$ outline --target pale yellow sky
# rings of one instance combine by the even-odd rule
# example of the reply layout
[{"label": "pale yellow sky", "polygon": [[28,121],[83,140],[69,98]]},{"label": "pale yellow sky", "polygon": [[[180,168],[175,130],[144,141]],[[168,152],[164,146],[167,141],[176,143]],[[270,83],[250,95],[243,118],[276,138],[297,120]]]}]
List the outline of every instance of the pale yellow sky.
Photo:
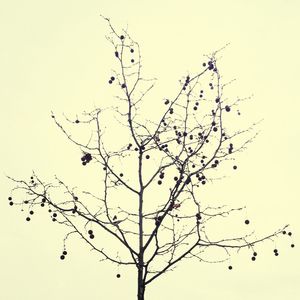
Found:
[{"label": "pale yellow sky", "polygon": [[[0,299],[7,300],[77,300],[85,298],[102,299],[136,299],[136,273],[132,270],[119,269],[123,278],[116,279],[117,268],[108,263],[98,263],[98,257],[78,240],[72,240],[68,257],[63,263],[59,259],[65,229],[51,224],[44,214],[36,215],[32,222],[26,223],[24,213],[7,205],[7,199],[11,186],[4,174],[26,179],[33,170],[50,180],[54,174],[81,188],[89,187],[96,173],[77,164],[79,151],[66,141],[50,119],[50,112],[75,114],[113,100],[114,95],[106,84],[112,67],[113,57],[110,45],[105,39],[107,28],[99,13],[110,17],[116,26],[128,27],[132,37],[139,42],[142,50],[144,71],[147,75],[159,78],[156,90],[148,100],[154,102],[168,95],[174,95],[178,79],[189,71],[194,72],[203,60],[203,55],[231,43],[223,54],[221,72],[226,82],[236,77],[236,82],[229,88],[229,95],[244,96],[253,95],[253,99],[240,110],[247,120],[265,119],[259,128],[261,133],[245,153],[238,157],[239,171],[208,188],[207,197],[222,199],[238,206],[247,205],[247,210],[241,217],[249,217],[258,233],[265,234],[289,223],[294,234],[292,239],[284,238],[275,244],[280,250],[280,257],[272,256],[272,243],[266,243],[260,247],[259,259],[253,264],[246,252],[232,257],[233,271],[229,272],[226,264],[207,264],[185,261],[174,271],[162,277],[147,289],[146,299],[188,299],[275,300],[300,298],[299,281],[300,277],[299,240],[299,176],[300,130],[298,113],[300,108],[298,92],[300,59],[299,22],[300,1],[232,1],[157,1],[132,0],[120,1],[57,1],[11,0],[0,3],[0,100],[1,104],[0,117],[0,166],[2,171],[0,183],[1,196],[0,207],[1,214],[0,287]],[[292,240],[296,246],[294,250],[289,247]]]}]

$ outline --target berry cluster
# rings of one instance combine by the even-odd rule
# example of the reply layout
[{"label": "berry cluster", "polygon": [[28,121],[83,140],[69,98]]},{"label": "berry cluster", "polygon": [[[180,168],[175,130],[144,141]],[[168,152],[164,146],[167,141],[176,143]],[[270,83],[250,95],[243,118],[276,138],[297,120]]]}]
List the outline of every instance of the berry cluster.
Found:
[{"label": "berry cluster", "polygon": [[92,160],[92,155],[89,153],[85,153],[84,156],[81,157],[82,165],[86,165],[88,163]]},{"label": "berry cluster", "polygon": [[95,236],[94,235],[93,230],[88,230],[88,232],[90,239],[94,239]]},{"label": "berry cluster", "polygon": [[113,75],[108,82],[110,83],[108,84],[112,84],[115,79],[115,77]]},{"label": "berry cluster", "polygon": [[64,260],[66,255],[67,255],[67,251],[65,249],[62,253],[62,255],[60,257],[61,260]]}]

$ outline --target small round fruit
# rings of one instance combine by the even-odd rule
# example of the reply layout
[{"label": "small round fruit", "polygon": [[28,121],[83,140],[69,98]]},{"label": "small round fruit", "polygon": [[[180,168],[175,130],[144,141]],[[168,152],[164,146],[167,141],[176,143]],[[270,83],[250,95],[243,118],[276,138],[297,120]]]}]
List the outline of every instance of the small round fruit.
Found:
[{"label": "small round fruit", "polygon": [[30,217],[28,217],[27,216],[26,221],[30,221]]},{"label": "small round fruit", "polygon": [[234,268],[230,265],[229,267],[228,265],[228,269],[231,270]]},{"label": "small round fruit", "polygon": [[94,239],[95,236],[92,234],[90,235],[90,239]]},{"label": "small round fruit", "polygon": [[88,230],[88,234],[90,235],[93,234],[93,230]]},{"label": "small round fruit", "polygon": [[122,276],[119,274],[117,274],[116,277],[119,278]]},{"label": "small round fruit", "polygon": [[235,166],[234,164],[233,169],[236,170],[237,168],[236,164]]},{"label": "small round fruit", "polygon": [[162,181],[160,180],[158,180],[158,184],[161,185],[162,183]]},{"label": "small round fruit", "polygon": [[294,248],[296,246],[293,244],[291,244],[291,248]]},{"label": "small round fruit", "polygon": [[12,201],[8,203],[10,204],[8,205],[13,206],[14,203]]},{"label": "small round fruit", "polygon": [[251,222],[249,220],[245,220],[245,224],[247,225]]},{"label": "small round fruit", "polygon": [[64,254],[63,256],[62,254],[60,257],[61,260],[64,260],[65,258]]},{"label": "small round fruit", "polygon": [[254,257],[253,255],[251,259],[253,260],[251,261],[253,261],[257,260],[256,259],[255,255]]},{"label": "small round fruit", "polygon": [[34,214],[34,211],[30,210],[32,211],[28,212],[32,215]]},{"label": "small round fruit", "polygon": [[12,199],[12,197],[8,197],[8,200],[11,201]]},{"label": "small round fruit", "polygon": [[67,255],[67,251],[64,250],[63,253],[63,255]]}]

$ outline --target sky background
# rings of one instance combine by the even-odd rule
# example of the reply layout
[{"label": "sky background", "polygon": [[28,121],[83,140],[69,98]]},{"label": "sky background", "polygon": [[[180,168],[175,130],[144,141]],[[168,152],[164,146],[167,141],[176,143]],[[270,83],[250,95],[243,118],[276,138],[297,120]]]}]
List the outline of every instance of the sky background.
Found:
[{"label": "sky background", "polygon": [[[107,24],[99,17],[100,13],[110,17],[117,28],[128,27],[130,34],[141,45],[145,75],[158,78],[156,90],[148,100],[157,103],[165,96],[175,94],[179,78],[202,64],[203,56],[230,43],[223,54],[221,71],[225,81],[237,79],[230,87],[229,94],[242,97],[252,95],[252,99],[240,109],[246,120],[264,120],[259,126],[260,134],[245,153],[239,156],[239,169],[221,182],[217,182],[207,191],[207,197],[217,197],[238,206],[246,205],[247,209],[240,219],[249,218],[259,234],[266,234],[286,224],[291,224],[292,238],[282,237],[275,245],[280,251],[279,258],[272,255],[273,243],[265,243],[260,247],[257,261],[253,263],[246,251],[232,257],[233,271],[228,271],[227,264],[208,264],[185,261],[174,271],[163,276],[146,290],[147,299],[203,299],[207,300],[226,299],[273,299],[299,299],[300,260],[298,251],[300,226],[299,211],[300,128],[299,123],[299,69],[300,65],[299,18],[300,3],[296,0],[252,1],[157,1],[134,0],[118,1],[57,1],[11,0],[0,3],[0,104],[0,168],[1,172],[0,231],[1,238],[0,257],[0,298],[7,300],[77,300],[85,298],[102,299],[134,299],[136,294],[136,274],[131,270],[120,270],[108,263],[99,263],[97,256],[78,240],[72,241],[67,259],[63,262],[59,260],[65,230],[45,218],[46,213],[37,214],[30,223],[25,222],[26,215],[17,208],[8,206],[7,198],[13,185],[4,176],[11,175],[17,178],[29,178],[33,169],[44,178],[52,179],[56,173],[70,184],[85,188],[95,180],[87,168],[83,170],[78,160],[80,152],[64,138],[52,122],[51,110],[60,115],[64,112],[74,117],[78,113],[112,101],[114,94],[107,85],[114,59],[111,46],[104,37],[108,32]],[[117,271],[123,275],[119,280],[115,276]],[[157,109],[157,105],[150,105],[154,113]],[[289,247],[292,241],[296,246],[294,250]],[[111,140],[117,138],[117,131]]]}]

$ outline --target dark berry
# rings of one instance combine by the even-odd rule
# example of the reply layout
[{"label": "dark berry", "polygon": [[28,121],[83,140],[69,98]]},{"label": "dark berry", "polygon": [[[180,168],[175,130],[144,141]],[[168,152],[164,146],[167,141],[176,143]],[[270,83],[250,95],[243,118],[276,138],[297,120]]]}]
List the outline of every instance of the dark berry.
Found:
[{"label": "dark berry", "polygon": [[245,220],[245,224],[247,225],[251,222],[249,220]]},{"label": "dark berry", "polygon": [[232,270],[233,267],[232,266],[228,266],[228,269],[231,270]]},{"label": "dark berry", "polygon": [[61,260],[64,260],[65,258],[64,254],[63,256],[62,254],[60,257]]},{"label": "dark berry", "polygon": [[230,108],[227,104],[225,107],[226,112],[230,112],[231,109]]},{"label": "dark berry", "polygon": [[117,274],[116,277],[119,278],[122,276],[119,274]]}]

